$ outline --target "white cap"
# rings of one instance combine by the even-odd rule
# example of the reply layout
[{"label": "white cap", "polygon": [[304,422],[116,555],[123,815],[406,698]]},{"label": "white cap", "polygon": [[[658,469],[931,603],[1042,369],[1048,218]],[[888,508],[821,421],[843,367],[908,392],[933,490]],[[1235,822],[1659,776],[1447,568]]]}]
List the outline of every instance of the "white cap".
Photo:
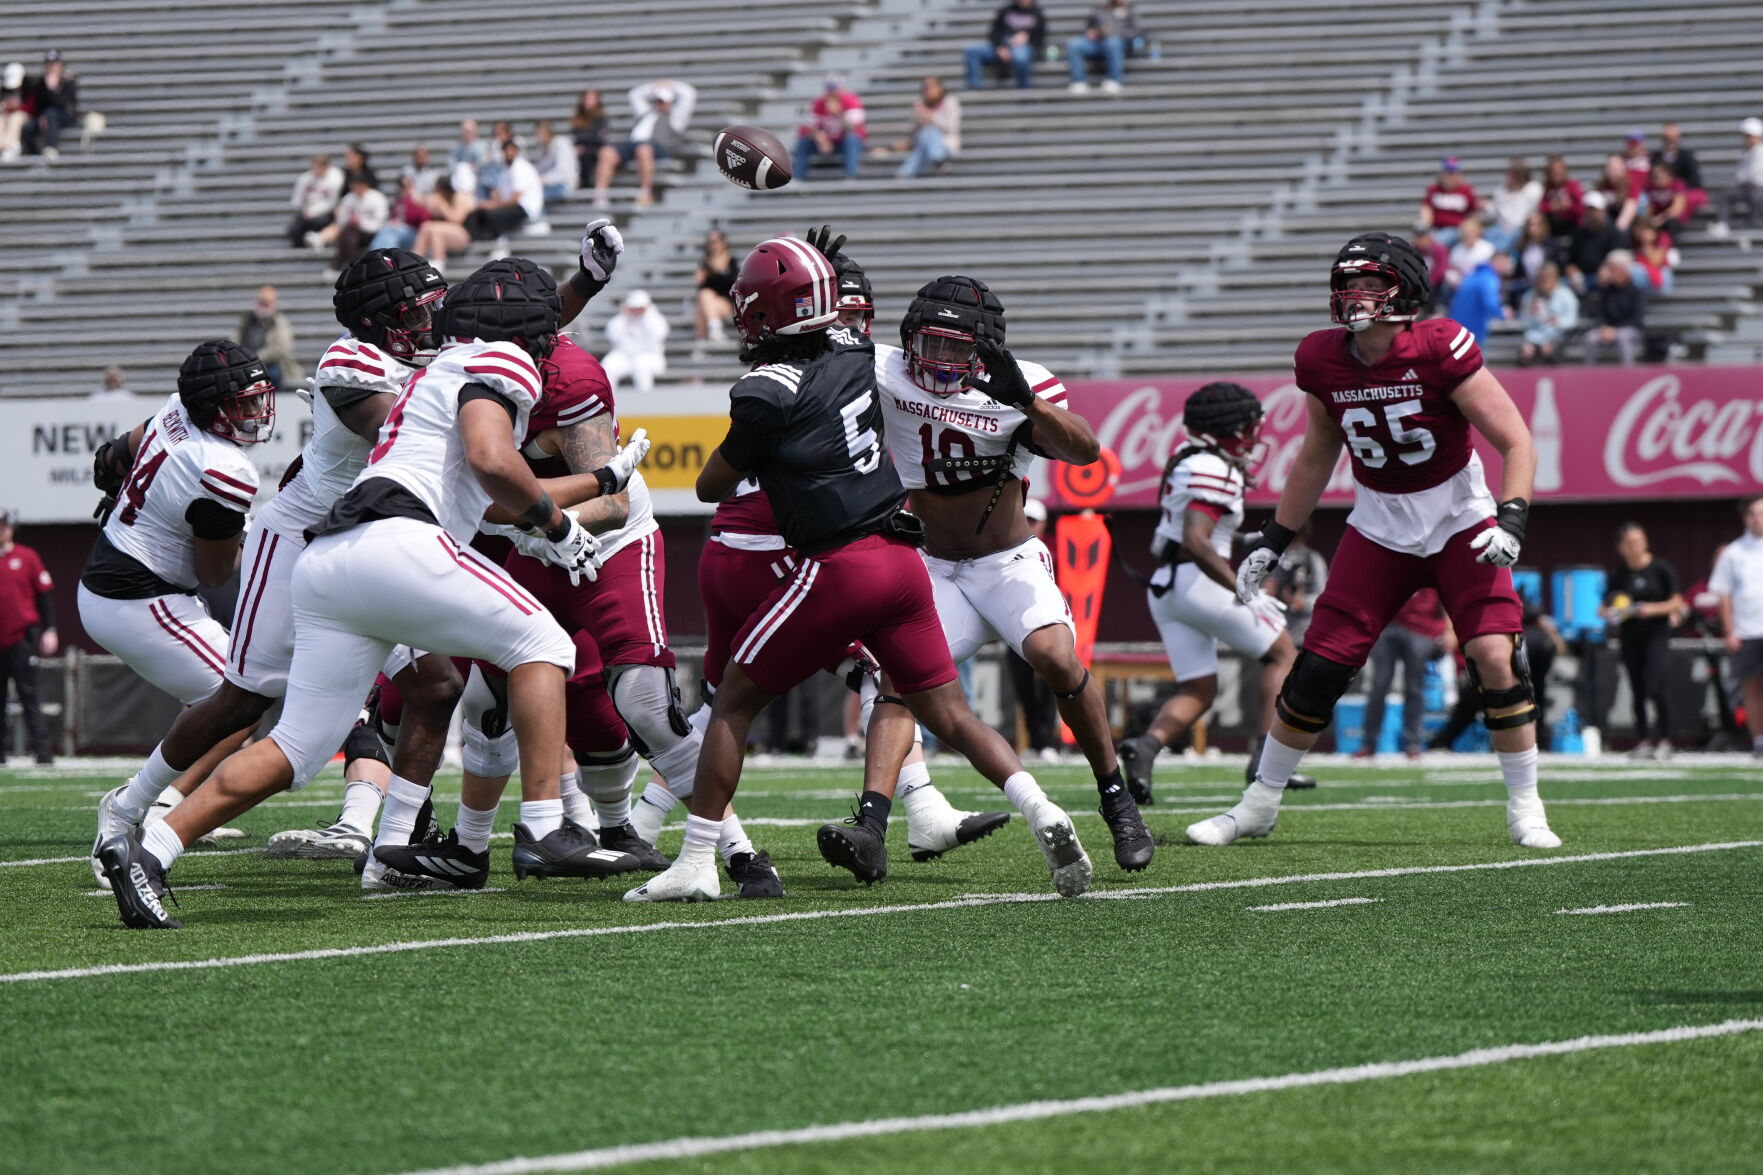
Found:
[{"label": "white cap", "polygon": [[1029,498],[1024,503],[1024,515],[1030,522],[1045,522],[1048,516],[1047,507],[1041,499]]},{"label": "white cap", "polygon": [[1763,119],[1752,117],[1742,121],[1740,129],[1742,134],[1752,137],[1763,137]]},{"label": "white cap", "polygon": [[644,289],[638,289],[627,294],[622,303],[622,308],[626,310],[636,310],[647,309],[653,305],[651,296]]},{"label": "white cap", "polygon": [[1601,191],[1593,191],[1585,194],[1582,202],[1584,207],[1603,210],[1607,209],[1608,203],[1607,199]]},{"label": "white cap", "polygon": [[0,75],[0,85],[7,89],[16,89],[23,85],[25,74],[24,66],[18,62],[10,62],[5,65],[3,71]]}]

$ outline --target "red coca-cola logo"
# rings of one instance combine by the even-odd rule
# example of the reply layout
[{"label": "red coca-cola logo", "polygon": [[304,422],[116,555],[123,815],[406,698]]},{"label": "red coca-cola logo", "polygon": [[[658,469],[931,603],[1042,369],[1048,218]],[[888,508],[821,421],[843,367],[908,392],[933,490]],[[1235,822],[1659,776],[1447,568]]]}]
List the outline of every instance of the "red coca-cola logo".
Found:
[{"label": "red coca-cola logo", "polygon": [[1738,487],[1763,482],[1763,403],[1751,399],[1687,393],[1677,372],[1669,372],[1652,377],[1629,396],[1614,416],[1603,445],[1604,472],[1617,486],[1641,488],[1676,479],[1688,479],[1707,487]]}]

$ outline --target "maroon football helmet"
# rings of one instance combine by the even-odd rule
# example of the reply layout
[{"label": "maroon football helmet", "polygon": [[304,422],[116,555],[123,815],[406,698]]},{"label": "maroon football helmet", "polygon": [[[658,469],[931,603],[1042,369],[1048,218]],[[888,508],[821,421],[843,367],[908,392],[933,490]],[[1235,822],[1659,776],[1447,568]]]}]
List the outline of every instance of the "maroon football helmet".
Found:
[{"label": "maroon football helmet", "polygon": [[830,327],[838,318],[838,280],[831,263],[814,247],[794,238],[782,237],[761,242],[744,259],[731,290],[736,325],[749,346],[773,337],[802,335]]}]

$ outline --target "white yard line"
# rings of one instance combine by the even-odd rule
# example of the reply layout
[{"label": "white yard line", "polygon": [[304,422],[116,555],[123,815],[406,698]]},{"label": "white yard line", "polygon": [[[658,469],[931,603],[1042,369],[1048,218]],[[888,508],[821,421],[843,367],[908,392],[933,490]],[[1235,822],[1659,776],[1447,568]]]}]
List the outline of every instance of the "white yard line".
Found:
[{"label": "white yard line", "polygon": [[[700,930],[983,907],[996,905],[1067,901],[1053,893],[1007,893],[926,903],[816,910],[693,921],[593,927],[404,942],[191,960],[102,965],[56,970],[0,973],[0,983],[28,983],[115,975],[214,969],[275,963],[355,957],[463,947],[513,944],[678,930]],[[1195,883],[1174,886],[1115,889],[1094,896],[1117,899],[1309,883],[1554,866],[1649,857],[1686,855],[1763,847],[1763,841],[1751,840],[1553,857],[1533,857],[1469,864],[1396,867],[1382,869],[1263,877]]]},{"label": "white yard line", "polygon": [[544,1156],[426,1170],[412,1175],[518,1175],[585,1170],[648,1161],[687,1159],[770,1148],[925,1132],[975,1128],[1156,1105],[1324,1086],[1350,1085],[1427,1073],[1484,1067],[1521,1060],[1627,1047],[1680,1043],[1763,1030],[1763,1020],[1749,1018],[1708,1025],[1686,1025],[1655,1031],[1581,1037],[1562,1041],[1512,1044],[1446,1055],[1106,1095],[1022,1103],[952,1113],[865,1120],[719,1137],[687,1137]]},{"label": "white yard line", "polygon": [[1630,911],[1687,907],[1691,903],[1681,902],[1655,902],[1651,903],[1632,903],[1557,910],[1556,915],[1595,915],[1632,912]]},{"label": "white yard line", "polygon": [[[204,885],[180,886],[175,888],[177,893],[226,890],[228,886],[224,884],[208,884]],[[109,898],[114,896],[111,889],[96,889],[89,891],[84,891],[84,896]]]},{"label": "white yard line", "polygon": [[[91,858],[90,853],[73,856],[0,861],[0,867],[16,867],[39,866],[89,862]],[[236,849],[191,851],[185,855],[185,859],[194,859],[240,855],[263,852],[261,847]]]},{"label": "white yard line", "polygon": [[1352,897],[1322,901],[1285,903],[1245,907],[1246,910],[1254,912],[1279,912],[1372,904],[1382,902],[1381,898]]},{"label": "white yard line", "polygon": [[494,894],[507,892],[505,888],[497,887],[486,887],[473,890],[416,890],[383,892],[362,895],[361,900],[381,900],[405,898],[449,896],[469,896],[485,894]]}]

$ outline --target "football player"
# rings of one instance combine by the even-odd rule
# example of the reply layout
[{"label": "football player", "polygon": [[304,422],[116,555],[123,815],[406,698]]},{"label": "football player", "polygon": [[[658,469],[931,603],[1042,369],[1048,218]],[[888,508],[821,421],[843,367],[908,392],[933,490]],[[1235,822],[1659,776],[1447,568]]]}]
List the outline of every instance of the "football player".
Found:
[{"label": "football player", "polygon": [[[1524,536],[1537,459],[1527,426],[1497,377],[1486,368],[1473,334],[1449,319],[1415,321],[1430,299],[1427,261],[1408,241],[1380,232],[1356,236],[1339,251],[1331,271],[1331,317],[1341,328],[1313,332],[1300,343],[1295,356],[1296,384],[1309,395],[1307,429],[1273,520],[1237,569],[1237,596],[1252,607],[1280,554],[1315,508],[1343,446],[1349,448],[1356,504],[1299,655],[1276,698],[1277,717],[1244,798],[1227,813],[1190,825],[1186,835],[1197,844],[1220,845],[1273,832],[1284,788],[1302,757],[1322,732],[1378,635],[1415,590],[1436,588],[1461,643],[1507,789],[1507,825],[1512,841],[1525,848],[1558,848],[1538,793],[1534,689],[1521,637],[1523,609],[1510,575]],[[1490,495],[1470,431],[1483,435],[1502,457],[1500,501]]]},{"label": "football player", "polygon": [[710,712],[681,852],[668,870],[626,894],[627,901],[694,900],[719,896],[715,862],[723,815],[738,783],[750,721],[768,702],[836,659],[856,640],[871,651],[903,697],[881,697],[872,720],[862,810],[867,832],[884,837],[892,787],[911,740],[912,713],[998,785],[1027,816],[1060,893],[1070,897],[1088,890],[1092,869],[1068,816],[1048,799],[1002,738],[969,710],[937,619],[929,578],[915,549],[923,531],[902,509],[903,489],[884,448],[883,423],[875,385],[873,344],[837,323],[837,277],[825,255],[803,241],[780,237],[759,244],[743,262],[732,291],[749,371],[732,387],[730,433],[707,461],[696,486],[700,501],[720,502],[751,476],[766,490],[785,542],[801,554],[800,566],[742,626]]},{"label": "football player", "polygon": [[[1189,442],[1174,452],[1166,464],[1160,488],[1161,516],[1152,541],[1152,554],[1162,563],[1147,586],[1147,600],[1178,684],[1175,695],[1164,704],[1145,734],[1123,741],[1118,751],[1133,798],[1143,805],[1152,803],[1152,764],[1155,756],[1209,710],[1217,694],[1218,642],[1260,662],[1260,734],[1264,738],[1274,715],[1274,697],[1296,658],[1296,649],[1286,630],[1283,605],[1263,593],[1248,606],[1236,599],[1231,547],[1244,518],[1244,498],[1253,468],[1261,459],[1259,433],[1264,412],[1254,393],[1236,383],[1214,382],[1195,391],[1184,404],[1183,420]],[[1307,777],[1293,775],[1288,787],[1314,785]],[[1259,747],[1252,749],[1248,771],[1252,780]]]},{"label": "football player", "polygon": [[[283,715],[268,736],[228,760],[162,822],[108,839],[99,851],[125,924],[137,928],[176,927],[161,903],[167,871],[194,837],[278,791],[305,785],[343,742],[380,667],[399,643],[492,661],[507,673],[516,735],[522,746],[522,826],[529,840],[514,849],[546,864],[566,860],[579,840],[563,822],[557,770],[564,751],[564,684],[575,663],[573,646],[557,622],[504,572],[466,547],[482,519],[523,523],[542,533],[561,563],[579,571],[592,561],[592,540],[552,496],[569,504],[622,490],[648,446],[640,431],[615,461],[591,474],[539,483],[516,447],[541,390],[536,362],[550,352],[558,327],[559,299],[551,277],[528,260],[492,261],[451,291],[438,328],[447,344],[426,369],[409,382],[390,411],[361,474],[316,527],[293,572],[294,648]],[[393,799],[426,793],[427,778],[393,776],[382,826],[394,819]],[[430,776],[440,761],[438,747],[422,768]]]}]

